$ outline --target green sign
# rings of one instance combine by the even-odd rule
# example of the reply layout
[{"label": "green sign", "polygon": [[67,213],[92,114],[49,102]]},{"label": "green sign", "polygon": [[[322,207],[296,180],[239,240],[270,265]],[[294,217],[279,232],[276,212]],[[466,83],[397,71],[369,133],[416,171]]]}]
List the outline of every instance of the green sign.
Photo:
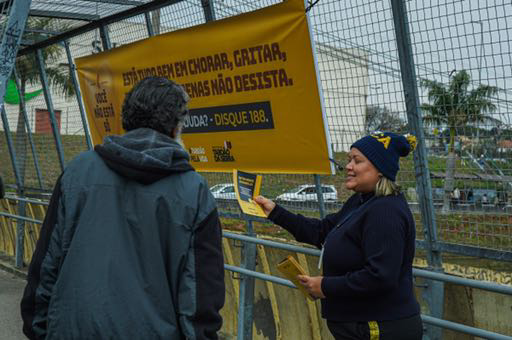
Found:
[{"label": "green sign", "polygon": [[[11,78],[8,82],[8,84],[4,98],[5,103],[12,104],[19,104],[20,102],[19,92],[14,81]],[[26,102],[38,96],[42,91],[42,89],[27,93],[24,96],[24,101]]]}]

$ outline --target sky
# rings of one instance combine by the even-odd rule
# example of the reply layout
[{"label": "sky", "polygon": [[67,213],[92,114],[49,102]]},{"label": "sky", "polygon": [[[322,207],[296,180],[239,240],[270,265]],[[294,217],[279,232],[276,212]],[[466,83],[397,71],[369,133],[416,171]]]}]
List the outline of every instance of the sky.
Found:
[{"label": "sky", "polygon": [[[498,108],[493,116],[510,126],[512,122],[512,50],[511,36],[512,2],[507,0],[407,0],[406,4],[416,73],[417,77],[448,83],[453,71],[467,70],[472,78],[472,85],[475,89],[480,84],[495,86],[501,90],[493,99]],[[337,48],[358,48],[368,52],[369,84],[368,104],[384,106],[405,115],[405,110],[391,4],[391,1],[376,0],[372,1],[321,0],[310,10],[311,26],[316,42],[325,43]],[[239,12],[257,9],[278,2],[271,1],[219,0],[215,4],[217,18],[229,16]],[[425,91],[420,88],[420,102],[426,102]]]}]

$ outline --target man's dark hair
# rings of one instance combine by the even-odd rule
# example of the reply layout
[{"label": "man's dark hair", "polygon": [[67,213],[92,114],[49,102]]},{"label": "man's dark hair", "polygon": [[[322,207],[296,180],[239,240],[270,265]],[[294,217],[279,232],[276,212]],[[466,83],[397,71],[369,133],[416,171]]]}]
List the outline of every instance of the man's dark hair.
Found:
[{"label": "man's dark hair", "polygon": [[171,137],[173,131],[184,118],[188,112],[187,108],[187,104],[189,97],[182,87],[169,79],[161,77],[148,77],[143,79],[135,85],[131,91],[127,93],[122,106],[122,126],[127,131],[139,128],[150,128]]}]

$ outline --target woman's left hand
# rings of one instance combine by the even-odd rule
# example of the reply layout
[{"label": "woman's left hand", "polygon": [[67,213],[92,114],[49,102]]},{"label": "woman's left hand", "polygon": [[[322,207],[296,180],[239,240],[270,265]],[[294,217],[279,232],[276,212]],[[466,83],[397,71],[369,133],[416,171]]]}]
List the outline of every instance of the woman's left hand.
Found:
[{"label": "woman's left hand", "polygon": [[321,286],[322,281],[323,277],[322,276],[312,277],[305,275],[298,275],[298,278],[300,282],[313,297],[318,298],[325,298],[325,296],[322,291]]}]

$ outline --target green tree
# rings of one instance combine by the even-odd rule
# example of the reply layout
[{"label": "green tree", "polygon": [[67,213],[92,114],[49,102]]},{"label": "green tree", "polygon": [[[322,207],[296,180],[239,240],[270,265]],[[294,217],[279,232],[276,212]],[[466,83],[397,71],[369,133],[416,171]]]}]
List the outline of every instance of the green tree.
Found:
[{"label": "green tree", "polygon": [[474,89],[470,89],[471,78],[466,70],[461,70],[452,77],[448,84],[440,83],[432,80],[422,79],[420,83],[422,87],[426,89],[429,102],[421,105],[423,113],[423,120],[426,125],[437,126],[444,126],[448,128],[450,133],[444,187],[443,212],[449,211],[450,195],[453,190],[456,160],[455,147],[455,141],[457,132],[457,128],[463,127],[469,124],[486,123],[492,123],[498,125],[502,122],[489,115],[495,111],[496,107],[490,98],[498,92],[498,87],[481,84]]},{"label": "green tree", "polygon": [[[57,89],[60,93],[66,97],[74,95],[74,89],[69,71],[69,66],[65,63],[60,63],[64,57],[65,51],[63,47],[58,44],[55,44],[41,50],[42,58],[47,76],[49,86]],[[22,98],[26,98],[26,91],[27,85],[37,85],[41,83],[41,78],[37,65],[35,52],[17,57],[16,62],[16,68],[19,79],[19,90]],[[50,18],[28,18],[23,39],[34,43],[48,38],[49,34],[44,32],[64,31],[69,28],[67,24],[63,24],[58,20]],[[22,181],[21,185],[24,185],[25,171],[26,167],[28,139],[27,132],[25,128],[25,121],[22,111],[22,106],[20,101],[19,106],[18,121],[16,131],[16,139],[15,148],[17,160]]]},{"label": "green tree", "polygon": [[367,133],[370,133],[374,131],[390,131],[400,133],[405,131],[407,127],[407,122],[401,118],[398,112],[391,111],[387,108],[382,106],[373,105],[369,105],[366,107],[365,118],[365,128]]}]

